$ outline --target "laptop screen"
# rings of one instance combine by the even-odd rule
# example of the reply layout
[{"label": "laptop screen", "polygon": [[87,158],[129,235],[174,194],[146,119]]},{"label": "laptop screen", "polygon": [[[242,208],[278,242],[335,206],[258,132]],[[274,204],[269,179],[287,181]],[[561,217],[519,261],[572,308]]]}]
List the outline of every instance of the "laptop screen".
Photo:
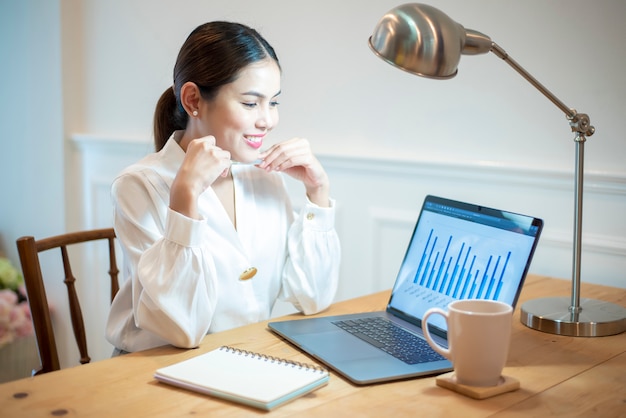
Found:
[{"label": "laptop screen", "polygon": [[[439,307],[445,310],[450,302],[460,299],[488,299],[501,301],[515,306],[543,226],[542,220],[532,217],[427,195],[393,289],[388,309],[408,320],[419,324],[426,310],[432,307]],[[438,314],[430,318],[429,323],[445,332],[446,328],[445,320]]]}]

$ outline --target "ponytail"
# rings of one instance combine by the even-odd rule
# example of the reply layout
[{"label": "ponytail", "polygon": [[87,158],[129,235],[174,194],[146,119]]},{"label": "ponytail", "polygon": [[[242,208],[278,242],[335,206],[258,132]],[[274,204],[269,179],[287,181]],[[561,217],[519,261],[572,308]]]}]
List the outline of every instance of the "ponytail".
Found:
[{"label": "ponytail", "polygon": [[185,129],[188,116],[185,112],[180,110],[172,86],[163,93],[157,103],[154,116],[153,128],[155,149],[157,152],[161,150],[169,138],[175,130]]}]

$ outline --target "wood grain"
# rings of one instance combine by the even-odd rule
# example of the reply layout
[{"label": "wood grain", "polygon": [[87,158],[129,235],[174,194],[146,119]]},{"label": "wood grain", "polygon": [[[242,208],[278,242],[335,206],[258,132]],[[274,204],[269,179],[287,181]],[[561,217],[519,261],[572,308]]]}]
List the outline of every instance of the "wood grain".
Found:
[{"label": "wood grain", "polygon": [[[521,389],[487,399],[476,400],[437,386],[435,376],[367,386],[356,386],[334,373],[326,387],[272,411],[272,416],[316,417],[348,414],[356,416],[412,416],[445,417],[462,415],[466,417],[507,416],[624,416],[626,393],[626,333],[614,336],[590,338],[558,336],[526,328],[519,320],[519,309],[516,309],[509,358],[503,373],[520,381]],[[222,345],[229,345],[276,356],[308,362],[317,362],[267,330],[268,321],[206,336],[198,350],[184,350],[166,346],[92,363],[0,385],[0,410],[3,417],[36,417],[64,413],[66,417],[79,416],[109,417],[114,416],[128,416],[177,417],[189,415],[219,417],[246,417],[266,414],[260,411],[158,383],[152,376],[156,369],[208,351]],[[570,288],[569,281],[529,275],[518,306],[525,300],[541,297],[567,295]],[[335,304],[321,315],[325,315],[384,309],[389,295],[387,291]],[[595,285],[585,285],[582,290],[584,297],[595,298],[622,305],[626,304],[626,290]],[[298,318],[302,315],[290,315],[284,318]]]}]

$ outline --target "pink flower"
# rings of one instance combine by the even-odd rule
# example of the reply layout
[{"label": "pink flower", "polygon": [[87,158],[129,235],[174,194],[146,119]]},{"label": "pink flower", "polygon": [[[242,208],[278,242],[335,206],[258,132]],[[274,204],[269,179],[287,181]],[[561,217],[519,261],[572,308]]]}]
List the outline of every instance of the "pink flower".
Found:
[{"label": "pink flower", "polygon": [[22,274],[15,268],[7,258],[0,257],[0,348],[18,338],[30,336],[34,335],[33,325]]},{"label": "pink flower", "polygon": [[13,291],[9,289],[4,289],[0,290],[0,304],[4,303],[9,306],[13,306],[17,304],[17,300],[18,300],[17,294]]},{"label": "pink flower", "polygon": [[17,295],[12,290],[4,289],[0,291],[0,347],[14,340],[14,332],[10,318],[14,307],[17,302]]},{"label": "pink flower", "polygon": [[34,334],[30,309],[27,300],[18,304],[18,295],[12,290],[3,288],[0,292],[0,347],[10,343],[17,338],[35,335]]},{"label": "pink flower", "polygon": [[24,337],[33,335],[33,327],[30,310],[29,306],[27,302],[22,302],[14,307],[11,313],[11,320],[15,334],[16,338]]}]

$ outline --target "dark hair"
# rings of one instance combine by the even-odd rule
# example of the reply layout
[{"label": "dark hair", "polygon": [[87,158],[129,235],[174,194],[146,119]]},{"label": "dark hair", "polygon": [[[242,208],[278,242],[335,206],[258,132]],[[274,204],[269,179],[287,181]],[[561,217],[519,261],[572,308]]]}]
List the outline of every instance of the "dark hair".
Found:
[{"label": "dark hair", "polygon": [[202,98],[209,101],[215,98],[220,87],[236,80],[241,70],[248,65],[270,57],[280,66],[278,58],[273,48],[257,31],[242,24],[222,21],[204,23],[192,31],[179,51],[173,74],[173,85],[163,93],[157,103],[154,118],[154,132],[155,150],[160,151],[174,131],[186,128],[188,116],[181,104],[180,97],[181,87],[187,82],[193,82],[199,87]]}]

